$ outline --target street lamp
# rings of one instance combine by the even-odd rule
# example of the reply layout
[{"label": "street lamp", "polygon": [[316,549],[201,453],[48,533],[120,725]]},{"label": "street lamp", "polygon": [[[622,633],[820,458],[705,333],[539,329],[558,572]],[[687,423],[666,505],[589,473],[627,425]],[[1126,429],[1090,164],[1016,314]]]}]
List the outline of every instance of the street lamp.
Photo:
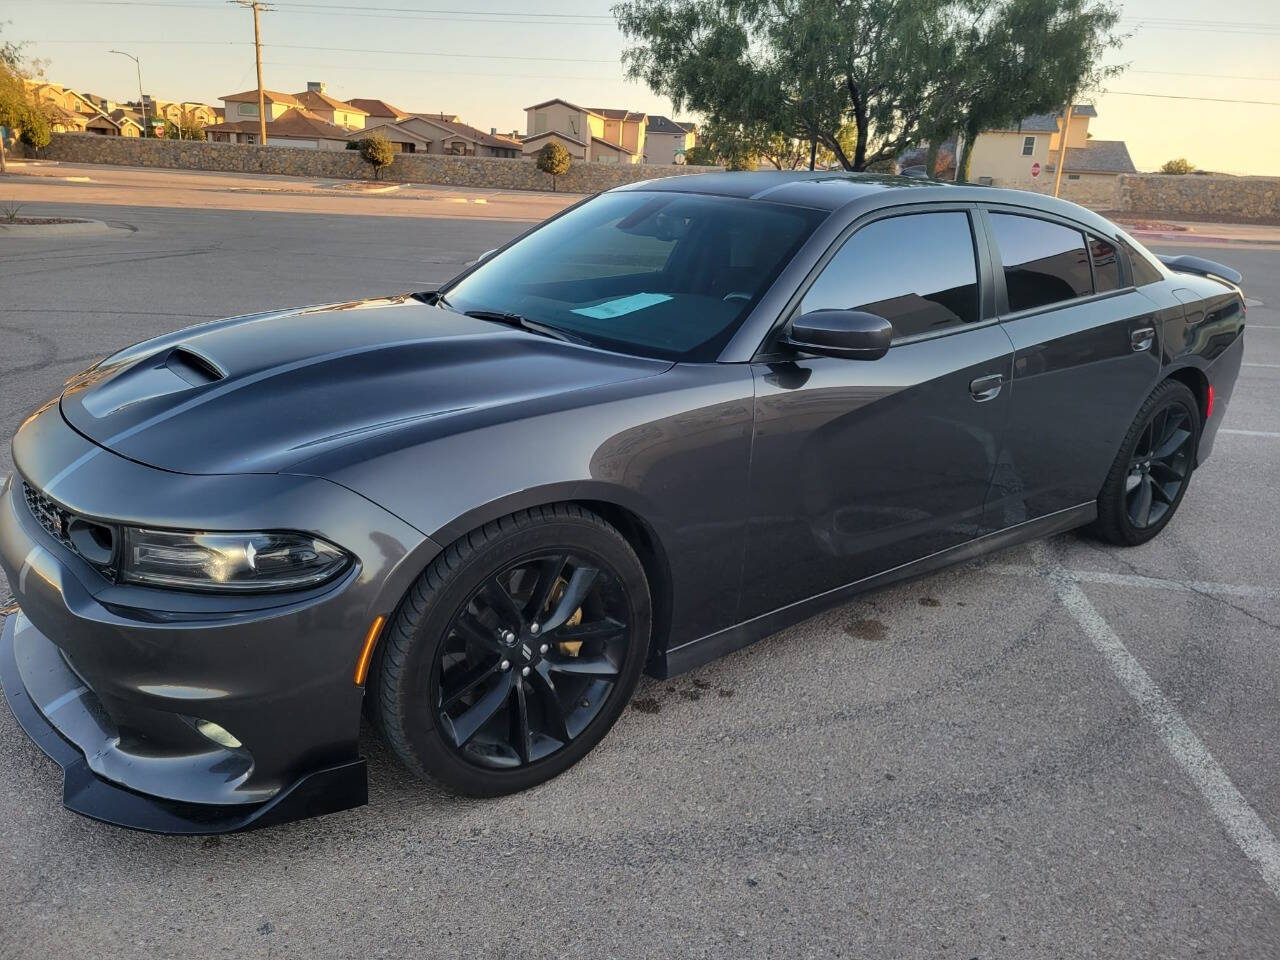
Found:
[{"label": "street lamp", "polygon": [[139,58],[131,54],[122,51],[111,49],[110,53],[126,56],[134,61],[136,66],[141,110],[142,114],[143,128],[143,135],[145,138],[148,128],[145,97],[143,93],[140,68],[140,62]]}]

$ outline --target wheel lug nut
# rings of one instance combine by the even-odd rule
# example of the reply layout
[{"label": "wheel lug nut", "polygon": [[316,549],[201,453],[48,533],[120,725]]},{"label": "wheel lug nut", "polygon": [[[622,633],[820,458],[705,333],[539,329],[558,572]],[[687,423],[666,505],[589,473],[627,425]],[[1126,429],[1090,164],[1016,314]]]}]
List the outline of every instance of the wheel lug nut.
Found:
[{"label": "wheel lug nut", "polygon": [[530,675],[531,671],[531,668],[527,666],[524,666],[521,671],[522,675],[526,677]]},{"label": "wheel lug nut", "polygon": [[501,639],[508,644],[514,643],[516,636],[511,630],[507,630],[502,632]]},{"label": "wheel lug nut", "polygon": [[549,644],[542,644],[539,649],[540,653],[545,655],[549,650]]},{"label": "wheel lug nut", "polygon": [[530,625],[529,630],[532,635],[538,635],[541,629],[540,623],[535,622]]},{"label": "wheel lug nut", "polygon": [[505,671],[509,670],[511,665],[509,660],[503,660],[500,664],[500,670]]}]

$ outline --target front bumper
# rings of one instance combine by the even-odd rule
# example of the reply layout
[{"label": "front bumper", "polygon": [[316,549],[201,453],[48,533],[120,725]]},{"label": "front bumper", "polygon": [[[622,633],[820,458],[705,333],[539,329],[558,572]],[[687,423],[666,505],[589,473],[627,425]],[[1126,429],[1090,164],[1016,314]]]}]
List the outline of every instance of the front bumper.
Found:
[{"label": "front bumper", "polygon": [[7,618],[0,634],[0,679],[9,706],[22,729],[63,770],[63,802],[68,810],[114,825],[164,834],[218,834],[259,828],[360,806],[367,802],[367,778],[363,757],[311,771],[263,802],[253,804],[219,805],[181,802],[137,792],[112,782],[94,772],[88,753],[64,737],[41,709],[24,682],[18,650],[27,669],[50,685],[74,683],[70,690],[43,706],[64,715],[71,725],[85,731],[97,726],[101,715],[95,716],[93,695],[83,688],[59,656],[57,648],[39,633],[20,611]]},{"label": "front bumper", "polygon": [[[0,562],[19,606],[0,633],[0,677],[9,704],[24,730],[64,770],[64,803],[78,813],[125,827],[168,833],[222,833],[336,811],[367,802],[365,767],[358,744],[363,689],[353,683],[353,670],[371,619],[391,612],[424,551],[438,550],[416,530],[357,495],[325,480],[280,475],[203,477],[168,473],[115,456],[74,433],[54,406],[35,415],[14,438],[14,459],[20,473],[0,489]],[[112,583],[38,525],[20,491],[23,479],[76,514],[115,521],[190,529],[301,529],[343,544],[358,560],[338,581],[311,591],[272,597],[196,595]],[[223,728],[233,739],[209,737],[207,724]]]}]

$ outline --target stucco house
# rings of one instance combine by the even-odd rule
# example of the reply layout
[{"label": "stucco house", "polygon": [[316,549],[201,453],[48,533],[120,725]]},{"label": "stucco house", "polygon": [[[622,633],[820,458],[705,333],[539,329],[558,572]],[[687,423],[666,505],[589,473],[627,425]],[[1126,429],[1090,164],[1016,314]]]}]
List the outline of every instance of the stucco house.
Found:
[{"label": "stucco house", "polygon": [[[1016,129],[983,131],[974,143],[969,170],[969,180],[1000,186],[1043,191],[1052,190],[1063,132],[1063,114],[1036,115],[1024,118]],[[1066,147],[1063,182],[1072,184],[1074,188],[1110,188],[1120,174],[1136,172],[1124,141],[1106,141],[1091,139],[1088,130],[1090,120],[1097,117],[1096,107],[1086,104],[1073,105],[1065,131]]]},{"label": "stucco house", "polygon": [[484,132],[458,120],[457,115],[445,113],[415,113],[397,122],[396,126],[429,141],[428,148],[416,152],[465,156],[514,158],[520,156],[520,145],[507,138]]},{"label": "stucco house", "polygon": [[395,150],[402,153],[430,153],[431,139],[389,119],[379,119],[360,130],[350,131],[347,135],[348,142],[357,142],[371,136],[381,136],[390,142]]},{"label": "stucco house", "polygon": [[560,142],[574,159],[585,162],[640,163],[645,155],[645,128],[647,117],[644,113],[614,108],[583,108],[558,97],[526,108],[526,133],[521,143],[521,152],[527,156],[536,155],[550,140]]},{"label": "stucco house", "polygon": [[369,113],[355,105],[329,96],[326,91],[326,84],[322,82],[310,81],[305,92],[295,94],[295,98],[303,108],[329,123],[347,130],[359,130],[364,128]]},{"label": "stucco house", "polygon": [[[257,88],[220,97],[224,105],[226,123],[251,120],[255,121],[259,118],[258,93]],[[270,123],[288,111],[303,106],[293,95],[263,89],[263,95],[266,121]]]},{"label": "stucco house", "polygon": [[[293,107],[277,115],[267,127],[268,145],[321,150],[345,150],[350,131],[328,122],[324,118],[301,107]],[[259,142],[260,129],[258,119],[225,122],[204,127],[205,139],[212,142],[255,144]]]},{"label": "stucco house", "polygon": [[696,144],[696,125],[672,120],[664,116],[649,115],[647,119],[644,142],[644,162],[651,164],[683,164],[685,152]]}]

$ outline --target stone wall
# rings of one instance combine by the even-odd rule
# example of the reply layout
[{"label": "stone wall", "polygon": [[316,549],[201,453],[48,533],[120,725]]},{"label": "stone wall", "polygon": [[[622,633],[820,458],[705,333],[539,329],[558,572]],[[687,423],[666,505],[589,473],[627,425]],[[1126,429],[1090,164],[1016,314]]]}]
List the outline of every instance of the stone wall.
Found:
[{"label": "stone wall", "polygon": [[1137,213],[1159,214],[1171,218],[1184,217],[1188,219],[1227,222],[1280,222],[1280,177],[1239,177],[1204,175],[1179,175],[1137,174],[1121,176],[1119,201],[1121,210]]},{"label": "stone wall", "polygon": [[[1064,177],[1061,183],[1059,197],[1096,210],[1117,211],[1119,200],[1118,177],[1113,175],[1099,175],[1081,174],[1074,180]],[[1004,188],[1026,190],[1052,196],[1055,176],[1051,173],[1043,173],[1040,177],[1017,180],[997,181],[992,185]]]},{"label": "stone wall", "polygon": [[[39,153],[41,158],[73,163],[93,163],[341,179],[372,179],[372,170],[354,150],[334,151],[190,141],[121,138],[82,134],[54,134],[50,145]],[[511,159],[398,153],[393,163],[382,171],[380,179],[389,181],[527,190],[552,190],[552,177],[538,170],[533,159]],[[592,193],[640,180],[717,171],[717,167],[634,165],[575,163],[554,185],[561,192]]]}]

